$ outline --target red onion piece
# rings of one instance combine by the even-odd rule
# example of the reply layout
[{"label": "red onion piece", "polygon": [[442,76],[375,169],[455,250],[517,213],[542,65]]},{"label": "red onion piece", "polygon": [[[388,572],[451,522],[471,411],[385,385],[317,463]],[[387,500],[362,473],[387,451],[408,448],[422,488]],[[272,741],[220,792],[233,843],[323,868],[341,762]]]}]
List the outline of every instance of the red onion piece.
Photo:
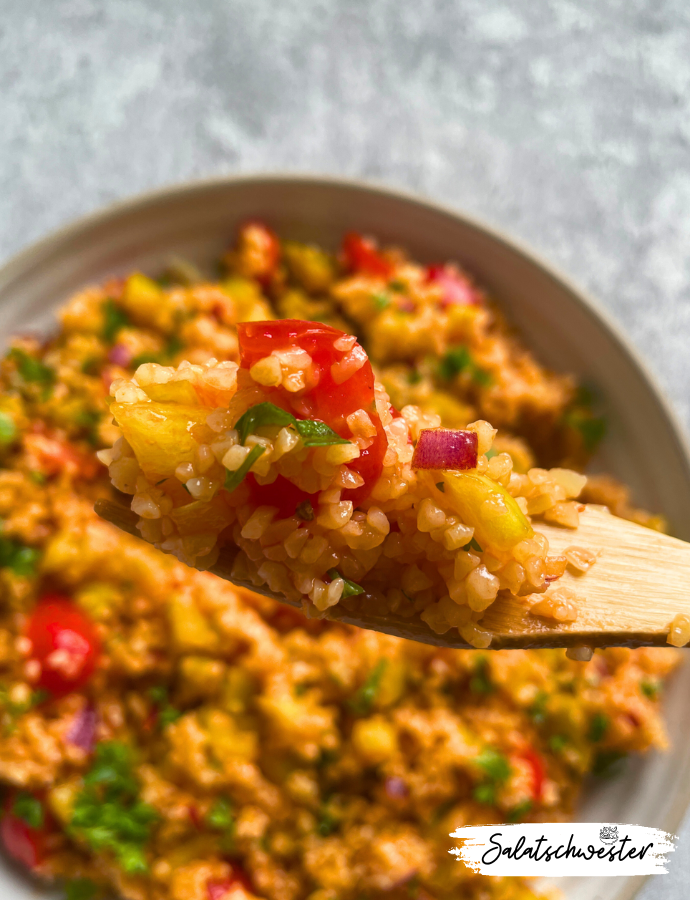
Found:
[{"label": "red onion piece", "polygon": [[86,704],[76,716],[67,734],[67,741],[72,744],[79,747],[86,752],[91,753],[94,747],[98,716],[95,707]]},{"label": "red onion piece", "polygon": [[442,265],[432,265],[427,268],[427,280],[440,285],[442,292],[442,302],[444,306],[455,305],[479,305],[482,301],[481,295],[473,285],[467,276],[452,266]]},{"label": "red onion piece", "polygon": [[409,791],[407,785],[403,779],[398,777],[390,777],[385,780],[385,784],[384,785],[386,794],[390,799],[397,800],[405,799],[409,795]]},{"label": "red onion piece", "polygon": [[207,882],[207,893],[209,900],[223,900],[229,893],[234,883],[229,879],[224,880],[215,880]]},{"label": "red onion piece", "polygon": [[124,344],[115,344],[111,349],[108,355],[109,362],[122,367],[127,367],[131,361],[132,355],[129,349]]},{"label": "red onion piece", "polygon": [[411,465],[416,469],[463,470],[476,468],[478,456],[478,437],[475,432],[437,428],[439,429],[422,429],[415,448]]}]

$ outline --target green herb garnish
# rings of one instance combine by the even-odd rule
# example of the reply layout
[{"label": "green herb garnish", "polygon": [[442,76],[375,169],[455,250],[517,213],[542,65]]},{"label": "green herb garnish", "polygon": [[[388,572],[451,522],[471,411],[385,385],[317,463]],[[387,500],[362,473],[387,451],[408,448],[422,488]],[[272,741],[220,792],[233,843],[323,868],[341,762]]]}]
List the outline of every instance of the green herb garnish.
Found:
[{"label": "green herb garnish", "polygon": [[44,818],[43,807],[39,799],[27,792],[21,792],[16,798],[12,807],[13,814],[19,818],[32,828],[39,829],[43,826]]},{"label": "green herb garnish", "polygon": [[104,322],[102,333],[104,340],[109,343],[113,343],[121,329],[130,325],[130,320],[127,314],[118,306],[112,298],[107,298],[103,304]]},{"label": "green herb garnish", "polygon": [[348,706],[352,712],[359,716],[366,716],[371,710],[372,706],[380,687],[381,679],[388,663],[386,659],[380,659],[363,684],[348,702]]},{"label": "green herb garnish", "polygon": [[0,412],[0,446],[7,446],[16,438],[17,430],[14,421],[6,412]]},{"label": "green herb garnish", "polygon": [[148,695],[154,705],[157,709],[157,722],[161,729],[165,729],[170,724],[178,720],[182,715],[181,711],[176,708],[169,703],[167,688],[161,686],[149,688]]},{"label": "green herb garnish", "polygon": [[333,569],[328,570],[328,574],[332,581],[340,577],[344,583],[343,593],[342,593],[341,598],[346,598],[364,593],[364,589],[358,584],[342,576],[337,569],[333,568]]},{"label": "green herb garnish", "polygon": [[641,681],[640,686],[641,691],[649,700],[656,700],[660,694],[661,685],[658,680],[644,677]]},{"label": "green herb garnish", "polygon": [[236,826],[233,805],[227,798],[219,797],[215,801],[206,817],[206,822],[209,827],[221,834],[221,841],[222,849],[227,852],[231,850],[233,844]]},{"label": "green herb garnish", "polygon": [[319,813],[319,816],[316,828],[319,835],[323,837],[327,837],[337,830],[340,824],[340,820],[329,811],[327,807],[322,807]]},{"label": "green herb garnish", "polygon": [[294,427],[302,439],[305,447],[320,446],[349,443],[347,439],[341,437],[323,422],[305,419],[298,420],[290,413],[268,402],[263,402],[252,407],[243,414],[234,426],[238,432],[240,443],[244,444],[249,435],[255,432],[257,428],[264,426],[283,426]]},{"label": "green herb garnish", "polygon": [[482,386],[489,386],[493,380],[491,374],[477,365],[474,361],[468,348],[462,344],[449,350],[442,358],[437,369],[438,377],[444,381],[449,381],[466,372],[476,384]]},{"label": "green herb garnish", "polygon": [[482,552],[482,549],[474,537],[467,543],[469,544],[464,545],[462,549],[466,551],[473,550],[478,552]]},{"label": "green herb garnish", "polygon": [[46,400],[50,395],[57,376],[54,369],[46,365],[42,361],[18,348],[12,348],[9,353],[9,358],[16,363],[18,373],[24,383],[35,383],[42,387],[41,399]]},{"label": "green herb garnish", "polygon": [[97,887],[90,879],[77,879],[68,882],[65,886],[65,900],[94,900],[97,893]]},{"label": "green herb garnish", "polygon": [[386,294],[382,293],[376,293],[372,295],[372,300],[374,304],[376,311],[382,311],[390,305],[391,300]]},{"label": "green herb garnish", "polygon": [[127,875],[145,874],[148,870],[145,851],[153,823],[159,818],[154,808],[139,799],[139,785],[133,771],[132,751],[126,744],[118,742],[108,742],[97,745],[93,765],[84,778],[84,787],[77,797],[68,830],[72,837],[82,841],[96,851],[111,851]]},{"label": "green herb garnish", "polygon": [[422,380],[422,375],[417,369],[411,369],[407,374],[406,378],[409,385],[413,386],[420,383]]},{"label": "green herb garnish", "polygon": [[581,407],[573,407],[565,413],[563,420],[568,426],[580,433],[585,450],[589,453],[594,451],[605,435],[607,427],[606,420],[602,417],[594,416],[588,409]]},{"label": "green herb garnish", "polygon": [[511,824],[519,821],[532,810],[533,804],[531,800],[526,799],[511,809],[506,817]]},{"label": "green herb garnish", "polygon": [[556,753],[560,753],[568,744],[568,740],[565,736],[556,734],[549,737],[548,743],[551,750]]},{"label": "green herb garnish", "polygon": [[540,690],[537,694],[531,706],[529,707],[528,712],[533,721],[536,725],[544,725],[547,716],[546,712],[546,708],[548,700],[548,695],[546,691]]},{"label": "green herb garnish", "polygon": [[484,773],[486,777],[485,781],[475,787],[473,791],[473,797],[478,802],[490,805],[495,804],[498,787],[510,777],[511,768],[507,759],[503,754],[492,748],[486,748],[475,758],[475,762]]},{"label": "green herb garnish", "polygon": [[480,657],[475,664],[474,673],[471,678],[469,684],[471,692],[486,695],[494,692],[496,688],[490,677],[490,668],[489,663],[486,657]]},{"label": "green herb garnish", "polygon": [[507,759],[503,754],[492,748],[486,748],[475,758],[475,762],[493,782],[502,782],[507,780],[511,773],[511,769]]},{"label": "green herb garnish", "polygon": [[445,492],[445,483],[442,481],[435,485],[439,491],[444,492]]},{"label": "green herb garnish", "polygon": [[596,743],[602,740],[608,728],[609,720],[607,716],[597,711],[592,718],[589,731],[589,740],[594,743]]},{"label": "green herb garnish", "polygon": [[314,518],[314,510],[310,500],[305,500],[298,504],[295,509],[295,513],[297,517],[304,521],[312,521]]},{"label": "green herb garnish", "polygon": [[9,568],[19,577],[31,577],[35,575],[38,561],[40,557],[40,550],[24,545],[18,541],[0,536],[0,568]]},{"label": "green herb garnish", "polygon": [[266,449],[262,444],[257,444],[251,449],[238,469],[232,472],[227,471],[225,478],[225,489],[231,492],[235,490],[242,482],[255,462],[262,456]]}]

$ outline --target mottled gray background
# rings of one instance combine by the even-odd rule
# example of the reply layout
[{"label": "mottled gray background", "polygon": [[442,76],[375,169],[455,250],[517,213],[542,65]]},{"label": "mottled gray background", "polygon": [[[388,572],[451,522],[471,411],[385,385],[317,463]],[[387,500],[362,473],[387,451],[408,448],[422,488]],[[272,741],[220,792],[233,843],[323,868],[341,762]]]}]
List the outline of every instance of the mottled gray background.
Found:
[{"label": "mottled gray background", "polygon": [[[456,0],[281,0],[70,0],[0,0],[0,259],[61,224],[114,199],[155,186],[210,173],[273,170],[330,172],[368,177],[407,187],[474,213],[526,240],[597,295],[621,322],[652,365],[686,423],[690,424],[687,347],[690,321],[690,8],[684,0]],[[658,878],[641,893],[645,899],[682,900],[690,868],[690,827],[686,826],[669,875]]]}]

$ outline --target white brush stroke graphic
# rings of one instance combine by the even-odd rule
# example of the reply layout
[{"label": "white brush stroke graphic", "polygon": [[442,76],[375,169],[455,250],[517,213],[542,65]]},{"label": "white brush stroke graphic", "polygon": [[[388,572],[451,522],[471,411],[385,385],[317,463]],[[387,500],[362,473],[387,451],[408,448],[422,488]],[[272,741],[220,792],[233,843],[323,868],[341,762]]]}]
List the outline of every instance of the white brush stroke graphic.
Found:
[{"label": "white brush stroke graphic", "polygon": [[461,842],[459,847],[449,851],[473,871],[488,876],[548,876],[553,877],[590,875],[609,876],[649,875],[666,873],[667,854],[674,851],[676,836],[656,829],[639,825],[600,823],[523,823],[518,824],[462,827],[449,836]]}]

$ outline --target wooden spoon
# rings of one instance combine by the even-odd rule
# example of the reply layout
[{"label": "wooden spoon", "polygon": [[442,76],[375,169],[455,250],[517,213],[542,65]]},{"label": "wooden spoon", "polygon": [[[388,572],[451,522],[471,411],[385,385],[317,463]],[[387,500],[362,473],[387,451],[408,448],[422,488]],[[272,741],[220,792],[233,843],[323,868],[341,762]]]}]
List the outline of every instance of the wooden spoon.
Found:
[{"label": "wooden spoon", "polygon": [[[593,647],[666,645],[672,621],[677,614],[690,614],[690,544],[611,515],[599,508],[587,507],[580,517],[580,526],[574,530],[538,523],[536,528],[548,537],[551,554],[562,554],[567,547],[577,546],[601,553],[588,573],[578,575],[570,569],[543,594],[521,599],[505,592],[488,608],[480,624],[494,635],[490,649],[503,649],[588,646]],[[452,648],[469,648],[455,628],[442,635],[435,634],[424,621],[393,614],[382,616],[353,613],[340,604],[327,610],[327,619],[430,644]],[[576,622],[564,623],[532,615],[528,608],[560,587],[565,587],[575,596],[578,615]],[[298,608],[300,604],[273,593],[267,588],[234,579],[231,574],[236,552],[227,547],[211,572],[242,587]],[[108,500],[98,500],[95,506],[97,514],[129,534],[141,537],[136,527],[137,516],[128,509]]]}]

